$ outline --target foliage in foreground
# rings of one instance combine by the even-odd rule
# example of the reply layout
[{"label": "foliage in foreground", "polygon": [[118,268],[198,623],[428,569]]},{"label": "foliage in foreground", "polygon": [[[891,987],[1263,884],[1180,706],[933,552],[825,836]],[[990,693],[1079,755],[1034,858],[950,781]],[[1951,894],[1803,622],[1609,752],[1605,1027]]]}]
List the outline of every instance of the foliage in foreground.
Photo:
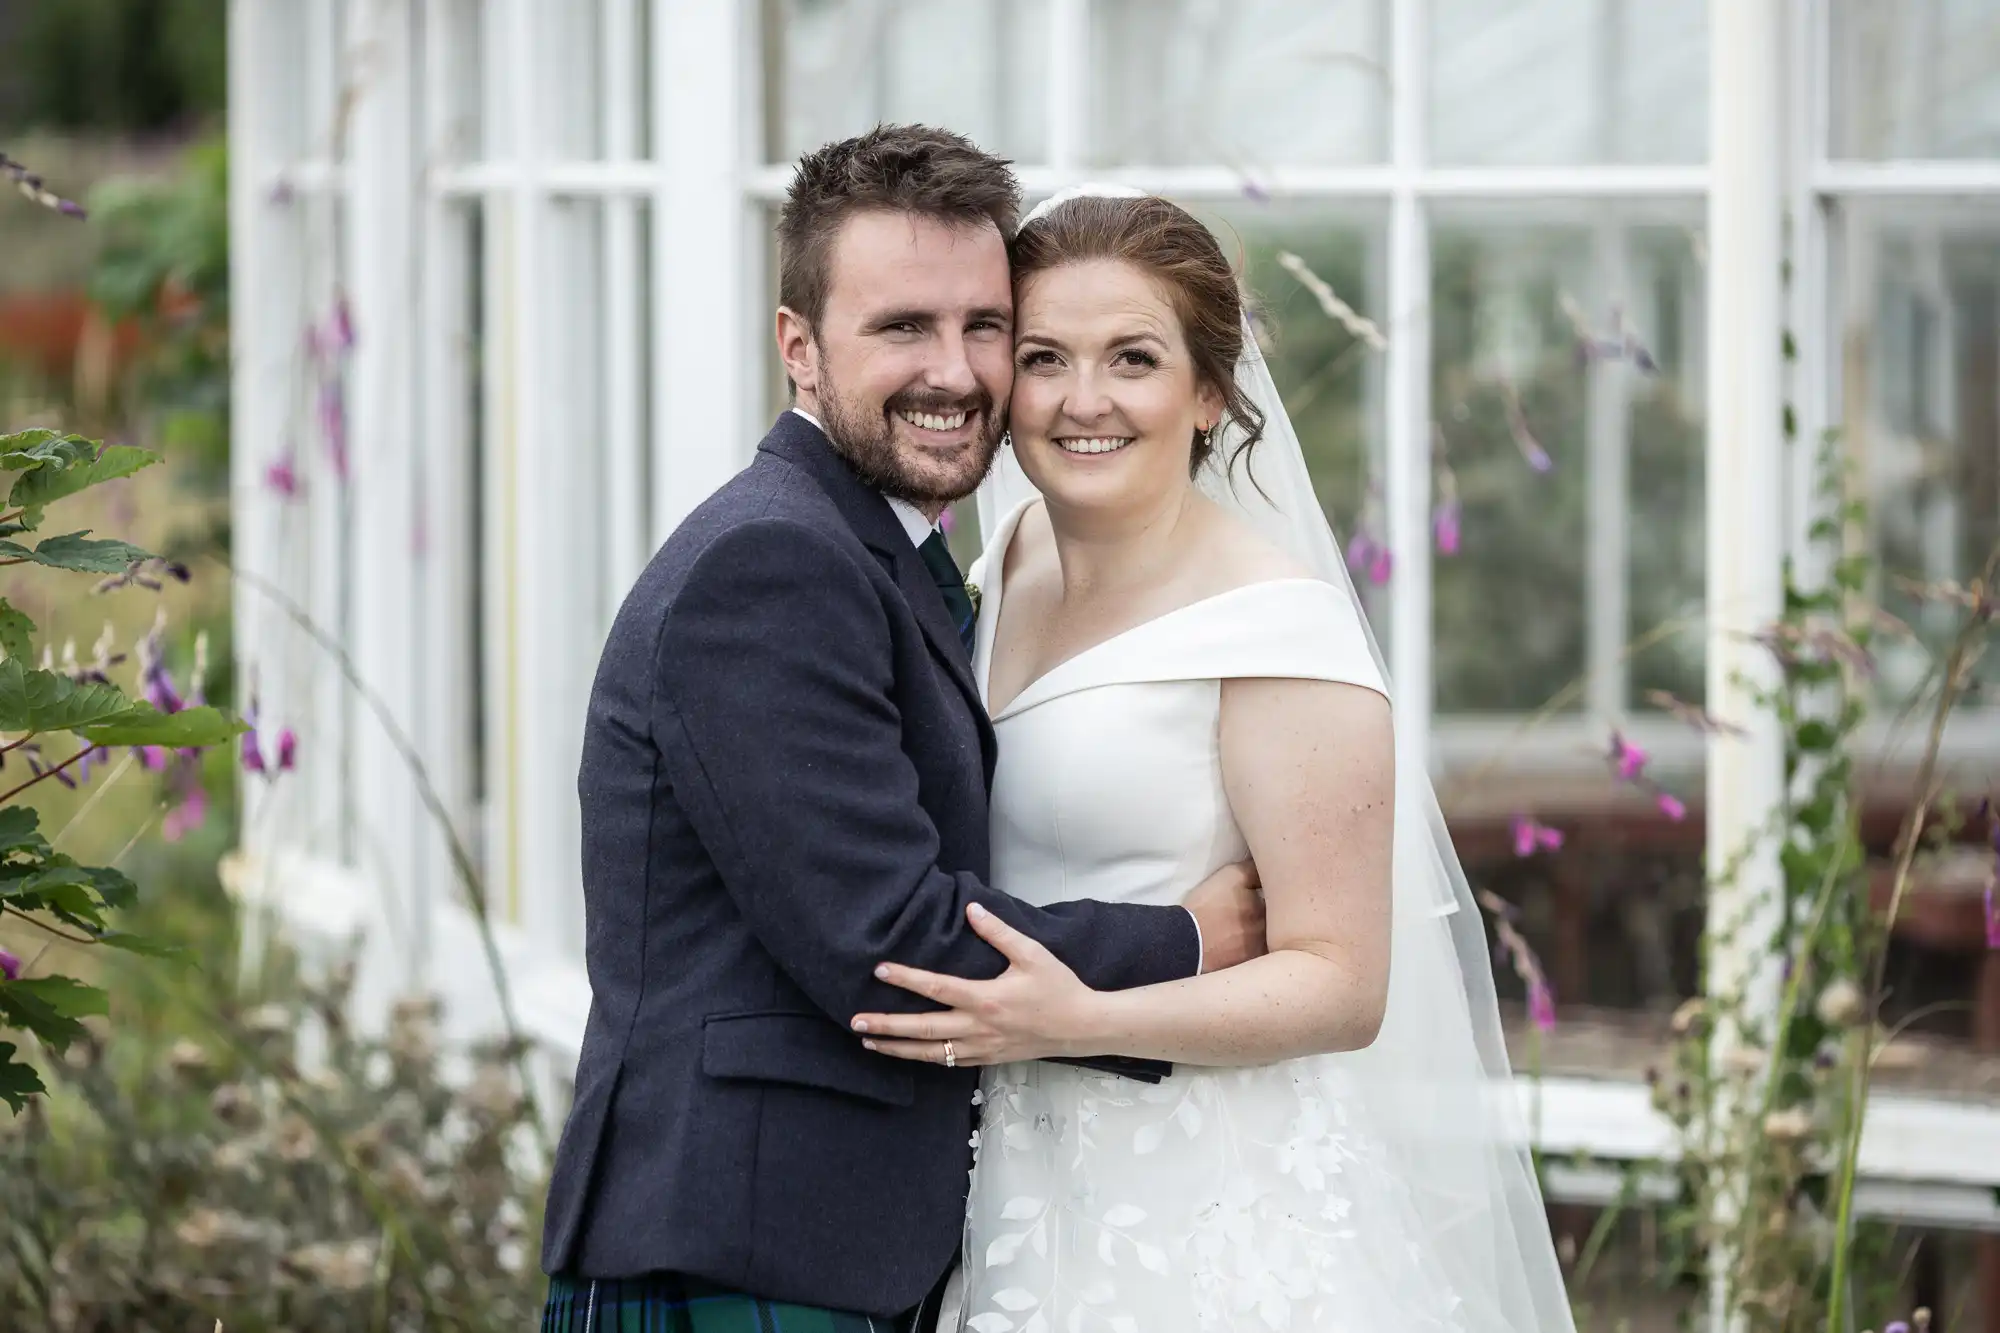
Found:
[{"label": "foliage in foreground", "polygon": [[[112,916],[138,896],[135,884],[114,868],[83,865],[55,848],[39,828],[39,812],[17,799],[52,778],[71,786],[114,749],[131,748],[151,767],[229,740],[244,728],[215,708],[199,705],[168,710],[130,700],[108,673],[111,661],[53,669],[51,660],[32,667],[34,622],[0,597],[0,763],[9,775],[0,779],[0,916],[16,916],[67,942],[146,950],[149,942],[113,927]],[[103,482],[126,477],[158,461],[157,455],[130,446],[104,445],[53,430],[37,429],[0,436],[0,471],[13,477],[4,512],[0,514],[0,565],[28,565],[98,575],[103,592],[131,586],[158,588],[164,562],[123,541],[92,539],[85,530],[27,540],[41,529],[49,508]],[[33,965],[0,950],[0,1028],[26,1033],[44,1049],[58,1053],[84,1036],[83,1018],[106,1011],[103,989],[65,975],[28,976]],[[14,1042],[0,1040],[0,1096],[18,1112],[44,1083]],[[60,744],[66,752],[58,757],[45,748]]]},{"label": "foliage in foreground", "polygon": [[[437,1005],[424,999],[399,1003],[381,1037],[360,1036],[349,1023],[352,969],[341,966],[323,984],[307,984],[281,955],[242,991],[204,974],[139,958],[114,983],[122,1020],[92,1026],[50,1070],[53,1091],[0,1129],[0,1178],[8,1181],[7,1244],[0,1248],[0,1309],[58,1333],[207,1333],[219,1318],[231,1333],[350,1333],[354,1330],[529,1328],[542,1296],[533,1247],[539,1233],[540,1185],[511,1053],[495,1045],[457,1054],[440,1045]],[[226,969],[237,948],[230,904],[214,891],[196,928],[170,932]],[[127,1002],[171,1016],[164,1022],[124,1021]]]}]

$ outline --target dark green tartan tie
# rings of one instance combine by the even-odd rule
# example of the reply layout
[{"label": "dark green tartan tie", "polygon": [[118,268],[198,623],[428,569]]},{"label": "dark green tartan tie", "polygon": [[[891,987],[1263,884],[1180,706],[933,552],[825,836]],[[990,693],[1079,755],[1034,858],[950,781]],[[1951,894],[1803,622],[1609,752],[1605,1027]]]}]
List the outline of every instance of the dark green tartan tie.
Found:
[{"label": "dark green tartan tie", "polygon": [[943,533],[934,529],[918,548],[921,557],[940,593],[969,658],[974,651],[976,616],[974,605],[955,561],[949,552]]}]

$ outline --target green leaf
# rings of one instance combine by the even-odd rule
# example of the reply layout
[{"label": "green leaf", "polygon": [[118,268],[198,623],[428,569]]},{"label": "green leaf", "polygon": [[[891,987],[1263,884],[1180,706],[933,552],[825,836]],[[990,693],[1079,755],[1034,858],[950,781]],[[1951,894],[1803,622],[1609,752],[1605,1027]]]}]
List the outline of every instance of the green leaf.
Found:
[{"label": "green leaf", "polygon": [[25,614],[17,610],[5,598],[0,598],[0,649],[7,657],[25,659],[32,658],[33,646],[31,637],[36,628],[34,622]]},{"label": "green leaf", "polygon": [[8,505],[34,511],[100,483],[129,476],[160,461],[159,455],[128,445],[109,445],[91,455],[69,461],[52,461],[20,476],[15,482],[9,495]]},{"label": "green leaf", "polygon": [[1852,555],[1843,558],[1835,563],[1832,573],[1834,584],[1850,591],[1860,591],[1865,588],[1872,560],[1866,555]]},{"label": "green leaf", "polygon": [[138,955],[176,961],[188,961],[191,957],[189,951],[183,946],[128,932],[110,931],[97,936],[97,943]]},{"label": "green leaf", "polygon": [[1834,749],[1839,737],[1834,729],[1822,720],[1814,719],[1803,723],[1795,734],[1795,744],[1802,750],[1815,753]]},{"label": "green leaf", "polygon": [[248,729],[246,724],[213,707],[205,706],[187,708],[172,714],[163,713],[149,705],[139,704],[77,730],[87,741],[100,746],[161,746],[171,748],[203,748],[225,743]]},{"label": "green leaf", "polygon": [[49,850],[47,842],[39,833],[39,814],[34,808],[20,805],[0,806],[0,855],[24,849],[45,853]]},{"label": "green leaf", "polygon": [[87,529],[44,540],[32,550],[12,541],[0,541],[0,554],[13,559],[31,561],[48,567],[87,573],[108,574],[121,573],[135,562],[152,558],[151,553],[125,542],[111,539],[89,540]]},{"label": "green leaf", "polygon": [[5,993],[11,997],[26,994],[52,1012],[66,1018],[81,1018],[109,1014],[108,993],[102,989],[67,976],[51,976],[7,983]]},{"label": "green leaf", "polygon": [[130,710],[131,704],[117,687],[100,682],[79,683],[55,672],[29,669],[18,657],[0,663],[0,732],[34,732],[77,730],[112,719]]},{"label": "green leaf", "polygon": [[64,976],[0,983],[0,1025],[30,1032],[58,1051],[86,1033],[80,1018],[94,1013],[101,1014],[109,1009],[105,992]]},{"label": "green leaf", "polygon": [[24,1111],[28,1097],[47,1092],[46,1087],[33,1067],[14,1058],[17,1048],[13,1043],[0,1042],[0,1098],[8,1102],[16,1114]]},{"label": "green leaf", "polygon": [[28,472],[50,465],[65,467],[88,461],[96,452],[97,444],[83,437],[46,428],[32,429],[0,436],[0,470]]}]

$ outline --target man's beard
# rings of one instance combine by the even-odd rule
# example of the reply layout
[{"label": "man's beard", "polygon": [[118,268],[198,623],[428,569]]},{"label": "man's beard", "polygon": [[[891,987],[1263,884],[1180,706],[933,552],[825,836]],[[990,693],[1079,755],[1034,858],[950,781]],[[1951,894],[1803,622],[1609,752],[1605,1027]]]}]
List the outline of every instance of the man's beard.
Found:
[{"label": "man's beard", "polygon": [[[983,390],[961,399],[906,391],[890,397],[877,415],[847,402],[831,379],[822,360],[819,369],[819,415],[831,443],[864,483],[886,496],[916,505],[948,505],[974,492],[990,468],[998,450],[1003,427],[998,409]],[[963,410],[970,414],[979,430],[958,456],[943,467],[926,467],[908,458],[897,447],[893,414],[900,412],[954,413]],[[935,464],[944,460],[927,456]]]}]

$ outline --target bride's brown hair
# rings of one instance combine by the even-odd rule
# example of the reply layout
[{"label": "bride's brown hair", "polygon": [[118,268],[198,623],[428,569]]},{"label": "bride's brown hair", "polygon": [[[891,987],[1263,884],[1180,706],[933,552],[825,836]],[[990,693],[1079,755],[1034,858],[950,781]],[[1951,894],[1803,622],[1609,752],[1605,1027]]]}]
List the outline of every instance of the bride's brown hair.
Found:
[{"label": "bride's brown hair", "polygon": [[[1134,266],[1159,281],[1181,325],[1199,381],[1213,387],[1223,400],[1226,419],[1234,423],[1242,437],[1228,461],[1233,467],[1263,436],[1265,417],[1236,384],[1235,368],[1243,350],[1243,301],[1234,273],[1210,230],[1189,213],[1163,198],[1084,197],[1068,200],[1021,228],[1010,245],[1016,293],[1031,277],[1065,265],[1096,260],[1114,260]],[[1197,471],[1210,455],[1223,422],[1205,437],[1197,431],[1192,446],[1191,471]]]}]

